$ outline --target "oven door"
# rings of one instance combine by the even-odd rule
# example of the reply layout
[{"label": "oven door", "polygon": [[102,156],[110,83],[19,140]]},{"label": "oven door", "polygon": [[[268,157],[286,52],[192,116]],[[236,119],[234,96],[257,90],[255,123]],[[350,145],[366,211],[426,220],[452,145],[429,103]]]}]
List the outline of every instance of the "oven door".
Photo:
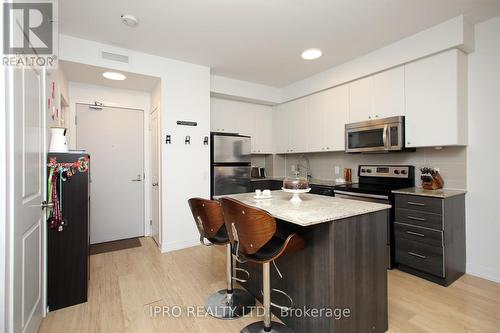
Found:
[{"label": "oven door", "polygon": [[[370,202],[385,204],[391,205],[389,196],[383,195],[378,195],[363,193],[351,192],[339,190],[335,190],[334,193],[336,198],[340,198],[347,199]],[[387,252],[387,268],[390,269],[392,268],[391,240],[391,219],[390,214],[387,221],[387,234],[386,238]]]}]

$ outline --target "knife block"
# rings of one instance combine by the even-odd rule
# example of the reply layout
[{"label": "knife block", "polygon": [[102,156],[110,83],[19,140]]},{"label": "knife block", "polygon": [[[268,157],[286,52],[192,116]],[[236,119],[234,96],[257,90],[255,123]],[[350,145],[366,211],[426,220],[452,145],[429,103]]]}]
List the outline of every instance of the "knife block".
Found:
[{"label": "knife block", "polygon": [[436,171],[434,175],[432,177],[432,181],[423,181],[422,179],[422,188],[429,190],[433,190],[442,189],[444,185],[444,181],[440,174]]}]

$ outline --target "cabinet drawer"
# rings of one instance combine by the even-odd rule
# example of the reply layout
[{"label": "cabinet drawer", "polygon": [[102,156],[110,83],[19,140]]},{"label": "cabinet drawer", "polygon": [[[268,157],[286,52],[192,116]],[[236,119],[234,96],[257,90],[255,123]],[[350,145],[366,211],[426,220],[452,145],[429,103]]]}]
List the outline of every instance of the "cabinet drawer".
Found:
[{"label": "cabinet drawer", "polygon": [[394,224],[395,234],[395,238],[402,238],[417,242],[419,242],[434,246],[443,247],[443,233],[440,231],[433,230],[405,224],[396,223]]},{"label": "cabinet drawer", "polygon": [[443,248],[409,240],[402,238],[396,237],[395,242],[395,260],[397,263],[405,265],[418,270],[438,276],[445,277],[443,257]]},{"label": "cabinet drawer", "polygon": [[396,197],[395,204],[396,208],[399,208],[415,210],[432,213],[438,214],[442,214],[442,200],[444,199],[423,196],[403,195],[397,194]]},{"label": "cabinet drawer", "polygon": [[443,223],[441,215],[413,210],[396,208],[395,213],[395,222],[403,223],[408,224],[440,230],[443,230]]}]

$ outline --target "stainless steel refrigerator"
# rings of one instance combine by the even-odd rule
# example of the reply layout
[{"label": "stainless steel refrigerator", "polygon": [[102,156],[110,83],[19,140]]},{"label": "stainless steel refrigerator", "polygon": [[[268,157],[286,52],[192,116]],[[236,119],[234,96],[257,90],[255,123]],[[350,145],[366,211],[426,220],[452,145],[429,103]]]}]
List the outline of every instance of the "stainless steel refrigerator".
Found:
[{"label": "stainless steel refrigerator", "polygon": [[211,196],[251,192],[251,178],[250,174],[251,168],[251,137],[234,134],[215,133],[211,133]]}]

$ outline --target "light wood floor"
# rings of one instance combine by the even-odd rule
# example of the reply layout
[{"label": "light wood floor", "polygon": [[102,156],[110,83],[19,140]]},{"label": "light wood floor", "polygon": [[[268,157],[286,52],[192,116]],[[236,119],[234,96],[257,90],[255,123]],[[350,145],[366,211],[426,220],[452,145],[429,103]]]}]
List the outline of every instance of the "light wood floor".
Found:
[{"label": "light wood floor", "polygon": [[[123,332],[164,332],[235,333],[257,318],[243,318],[231,321],[224,321],[211,318],[193,318],[185,313],[181,318],[151,317],[151,306],[192,306],[203,305],[205,299],[211,292],[224,288],[224,252],[214,247],[207,248],[199,246],[162,255],[151,238],[141,238],[142,247],[95,255],[91,256],[91,276],[88,303],[52,312],[43,321],[39,332],[100,332],[104,333]],[[389,274],[389,332],[417,333],[428,332],[449,333],[462,332],[500,332],[500,284],[470,276],[464,276],[449,287],[445,288],[393,269]],[[296,332],[301,333],[328,333],[324,332]]]}]

